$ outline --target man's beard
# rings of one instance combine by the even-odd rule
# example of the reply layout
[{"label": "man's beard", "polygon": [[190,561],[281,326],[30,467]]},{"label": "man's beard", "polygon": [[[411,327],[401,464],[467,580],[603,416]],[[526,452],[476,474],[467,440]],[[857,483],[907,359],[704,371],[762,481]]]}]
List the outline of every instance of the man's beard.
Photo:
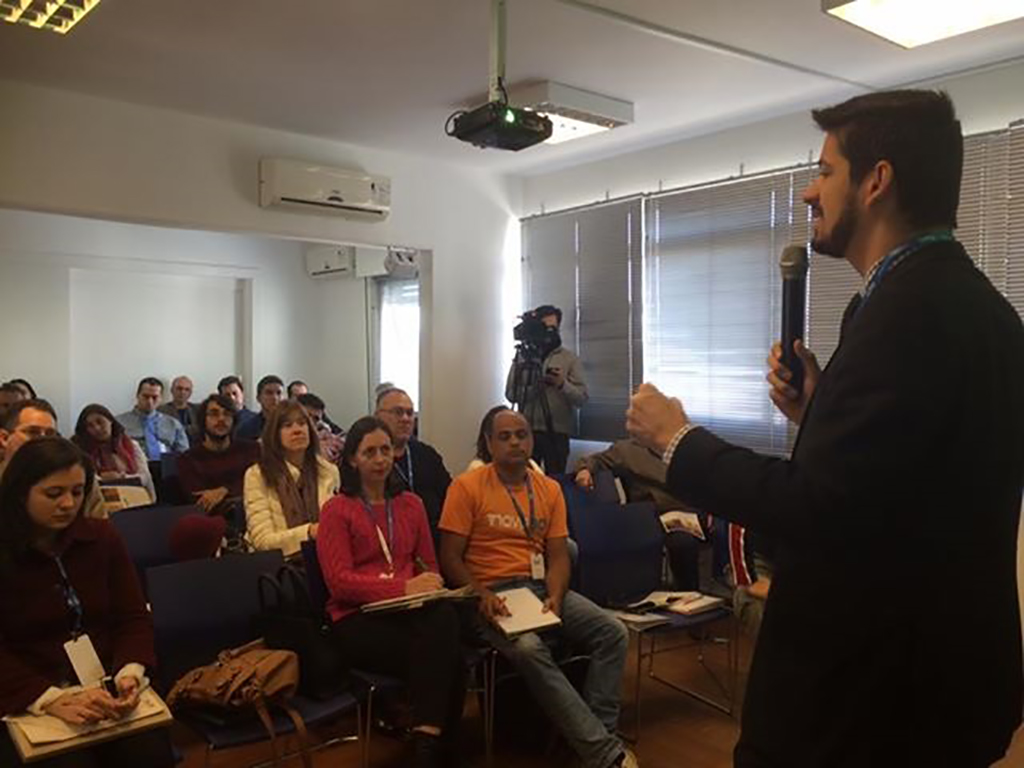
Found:
[{"label": "man's beard", "polygon": [[205,431],[205,438],[214,444],[219,445],[223,445],[229,442],[230,438],[230,432],[223,435],[218,435],[208,431]]},{"label": "man's beard", "polygon": [[851,193],[847,198],[836,222],[828,235],[815,237],[812,241],[811,246],[816,253],[836,258],[846,258],[846,253],[858,225],[859,218],[854,197]]}]

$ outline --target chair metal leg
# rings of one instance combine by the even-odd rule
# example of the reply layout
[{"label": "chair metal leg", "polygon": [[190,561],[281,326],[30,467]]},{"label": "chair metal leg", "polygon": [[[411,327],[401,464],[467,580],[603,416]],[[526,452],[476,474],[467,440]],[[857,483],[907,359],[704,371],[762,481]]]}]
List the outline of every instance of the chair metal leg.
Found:
[{"label": "chair metal leg", "polygon": [[367,704],[363,750],[362,751],[362,764],[363,768],[369,768],[370,760],[371,737],[373,725],[373,699],[376,688],[377,687],[371,683],[368,688],[367,697]]},{"label": "chair metal leg", "polygon": [[484,699],[485,763],[488,768],[493,768],[494,752],[494,733],[496,686],[497,651],[492,649],[485,658],[484,667]]}]

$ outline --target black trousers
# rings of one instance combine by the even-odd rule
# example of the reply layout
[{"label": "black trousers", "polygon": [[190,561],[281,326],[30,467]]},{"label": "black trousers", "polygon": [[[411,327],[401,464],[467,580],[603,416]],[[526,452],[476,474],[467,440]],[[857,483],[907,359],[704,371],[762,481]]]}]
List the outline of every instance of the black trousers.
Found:
[{"label": "black trousers", "polygon": [[459,614],[450,602],[440,601],[416,610],[373,614],[357,614],[346,617],[334,625],[334,632],[349,667],[396,676],[407,680],[415,725],[429,725],[445,730],[453,729],[461,718],[465,694],[465,665],[463,660]]},{"label": "black trousers", "polygon": [[532,457],[536,462],[544,467],[545,472],[548,476],[565,474],[570,448],[570,440],[567,434],[542,431],[535,431],[534,436],[534,445]]},{"label": "black trousers", "polygon": [[[171,745],[169,728],[159,728],[69,753],[30,764],[39,768],[112,768],[116,766],[134,766],[150,768],[170,768],[175,764]],[[0,736],[0,766],[5,768],[23,765],[4,727]]]}]

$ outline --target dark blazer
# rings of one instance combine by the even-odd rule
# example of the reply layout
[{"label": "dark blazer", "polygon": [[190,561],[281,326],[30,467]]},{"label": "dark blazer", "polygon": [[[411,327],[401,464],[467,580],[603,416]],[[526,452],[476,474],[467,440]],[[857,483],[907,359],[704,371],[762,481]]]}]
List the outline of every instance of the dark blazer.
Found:
[{"label": "dark blazer", "polygon": [[871,768],[875,766],[986,767],[1003,755],[1022,716],[1022,661],[1015,558],[1024,464],[1024,330],[1016,312],[979,272],[957,242],[929,245],[898,264],[860,307],[847,313],[842,339],[817,386],[790,460],[765,457],[729,444],[698,428],[680,443],[669,469],[669,486],[686,502],[775,538],[781,546],[752,667],[735,763],[738,768]]},{"label": "dark blazer", "polygon": [[412,488],[407,481],[407,466],[405,456],[401,459],[396,458],[392,476],[405,490],[410,490],[420,497],[426,510],[431,532],[434,538],[435,548],[438,542],[438,525],[446,494],[451,482],[451,477],[445,466],[441,455],[431,446],[414,438],[408,442],[407,451],[412,461]]}]

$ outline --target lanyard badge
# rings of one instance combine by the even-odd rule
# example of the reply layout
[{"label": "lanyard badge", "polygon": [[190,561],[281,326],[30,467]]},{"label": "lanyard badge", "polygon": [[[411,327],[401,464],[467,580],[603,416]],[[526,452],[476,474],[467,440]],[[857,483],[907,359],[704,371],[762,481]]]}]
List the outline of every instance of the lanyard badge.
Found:
[{"label": "lanyard badge", "polygon": [[529,504],[529,524],[527,524],[527,520],[519,503],[510,487],[506,485],[504,487],[514,507],[522,527],[525,536],[532,541],[534,540],[534,534],[538,531],[539,523],[535,513],[535,498],[530,477],[527,473],[526,480],[526,487]]},{"label": "lanyard badge", "polygon": [[390,498],[385,501],[385,510],[387,530],[387,537],[376,522],[373,512],[373,508],[369,501],[364,497],[362,503],[372,524],[376,530],[381,551],[387,563],[388,570],[387,574],[382,574],[382,577],[390,578],[394,576],[395,570],[392,549],[394,542],[394,524],[392,502]]}]

